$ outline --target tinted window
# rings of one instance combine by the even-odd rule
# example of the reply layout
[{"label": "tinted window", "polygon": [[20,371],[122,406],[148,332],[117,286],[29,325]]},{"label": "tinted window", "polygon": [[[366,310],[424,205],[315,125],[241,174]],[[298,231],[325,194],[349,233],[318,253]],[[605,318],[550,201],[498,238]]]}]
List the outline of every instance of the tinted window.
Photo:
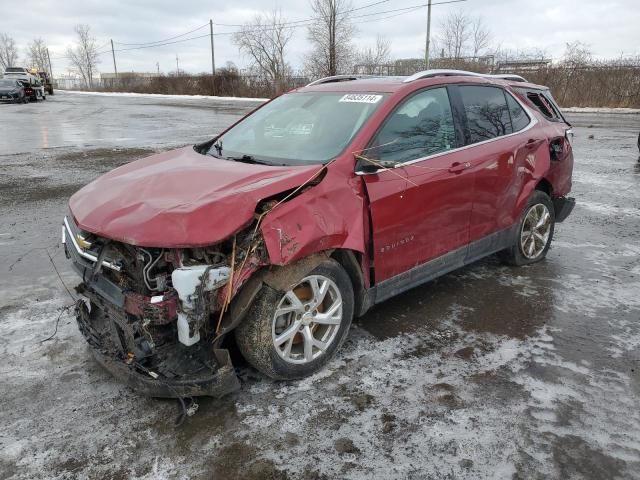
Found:
[{"label": "tinted window", "polygon": [[494,87],[474,86],[463,86],[459,88],[467,119],[470,137],[468,143],[477,143],[511,133],[513,132],[505,96],[502,89]]},{"label": "tinted window", "polygon": [[455,133],[452,113],[446,88],[435,88],[413,95],[391,114],[376,137],[368,155],[379,160],[402,162],[421,158],[455,148]]},{"label": "tinted window", "polygon": [[507,102],[508,105],[514,132],[517,132],[525,128],[530,122],[530,120],[528,116],[520,105],[510,94],[506,94]]}]

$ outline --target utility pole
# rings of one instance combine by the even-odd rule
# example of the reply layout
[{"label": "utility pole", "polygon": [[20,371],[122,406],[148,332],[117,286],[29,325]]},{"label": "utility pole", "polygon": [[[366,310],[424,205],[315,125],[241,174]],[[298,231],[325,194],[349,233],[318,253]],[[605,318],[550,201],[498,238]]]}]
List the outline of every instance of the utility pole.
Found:
[{"label": "utility pole", "polygon": [[213,24],[213,22],[211,18],[210,21],[210,33],[211,51],[212,69],[212,73],[215,77],[215,62],[214,45]]},{"label": "utility pole", "polygon": [[211,50],[212,72],[212,94],[215,95],[215,62],[214,45],[213,26],[213,22],[211,18],[210,21],[210,36]]},{"label": "utility pole", "polygon": [[49,73],[51,82],[53,82],[53,76],[52,69],[49,52],[48,48],[48,46],[46,50],[47,54],[47,58],[49,66]]},{"label": "utility pole", "polygon": [[428,0],[427,26],[426,40],[425,57],[425,69],[427,70],[429,69],[430,59],[429,48],[430,50],[430,40],[431,18],[431,14],[432,0]]},{"label": "utility pole", "polygon": [[179,63],[178,56],[176,53],[176,76],[179,76]]},{"label": "utility pole", "polygon": [[114,48],[113,41],[112,39],[110,40],[111,44],[112,53],[114,68],[115,77],[117,80],[118,76],[116,64],[115,53]]},{"label": "utility pole", "polygon": [[157,75],[160,76],[159,64],[158,60],[156,63],[157,71]]}]

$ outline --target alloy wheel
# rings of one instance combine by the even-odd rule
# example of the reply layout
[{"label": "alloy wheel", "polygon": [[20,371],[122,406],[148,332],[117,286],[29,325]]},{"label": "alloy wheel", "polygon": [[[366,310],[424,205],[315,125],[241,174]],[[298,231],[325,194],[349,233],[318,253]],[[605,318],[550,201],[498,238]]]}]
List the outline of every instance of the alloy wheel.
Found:
[{"label": "alloy wheel", "polygon": [[551,215],[547,207],[544,204],[540,203],[532,206],[528,211],[523,223],[520,235],[520,242],[522,254],[528,259],[534,259],[541,255],[548,244],[551,230]]},{"label": "alloy wheel", "polygon": [[311,275],[304,278],[293,288],[285,293],[278,304],[272,320],[272,341],[278,355],[287,362],[297,364],[303,364],[308,363],[324,355],[336,340],[343,319],[343,299],[335,282],[326,276],[320,275]]}]

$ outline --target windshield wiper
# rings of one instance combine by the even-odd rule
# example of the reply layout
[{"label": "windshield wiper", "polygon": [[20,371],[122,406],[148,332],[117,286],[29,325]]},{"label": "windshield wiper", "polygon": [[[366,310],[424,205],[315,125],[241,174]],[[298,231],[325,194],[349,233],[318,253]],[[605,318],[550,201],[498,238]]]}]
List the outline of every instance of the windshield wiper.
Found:
[{"label": "windshield wiper", "polygon": [[252,164],[274,165],[273,164],[262,160],[259,160],[254,157],[250,155],[244,154],[245,155],[237,156],[232,156],[224,157],[225,159],[240,162]]}]

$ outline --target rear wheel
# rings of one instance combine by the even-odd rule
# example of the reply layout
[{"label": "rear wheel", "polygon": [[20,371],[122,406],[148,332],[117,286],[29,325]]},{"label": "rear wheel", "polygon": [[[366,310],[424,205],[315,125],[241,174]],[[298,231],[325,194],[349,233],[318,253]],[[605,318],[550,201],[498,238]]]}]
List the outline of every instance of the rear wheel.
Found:
[{"label": "rear wheel", "polygon": [[500,257],[506,263],[517,266],[525,265],[537,262],[545,258],[550,247],[554,232],[555,222],[555,214],[553,204],[548,195],[541,191],[535,191],[531,197],[520,219],[513,246],[500,253]]},{"label": "rear wheel", "polygon": [[245,320],[235,331],[236,340],[242,354],[249,363],[267,376],[278,379],[293,379],[305,377],[318,371],[331,359],[345,339],[352,321],[354,308],[353,289],[348,275],[336,261],[327,259],[303,278],[298,279],[290,290],[278,291],[265,285],[256,298]]}]

